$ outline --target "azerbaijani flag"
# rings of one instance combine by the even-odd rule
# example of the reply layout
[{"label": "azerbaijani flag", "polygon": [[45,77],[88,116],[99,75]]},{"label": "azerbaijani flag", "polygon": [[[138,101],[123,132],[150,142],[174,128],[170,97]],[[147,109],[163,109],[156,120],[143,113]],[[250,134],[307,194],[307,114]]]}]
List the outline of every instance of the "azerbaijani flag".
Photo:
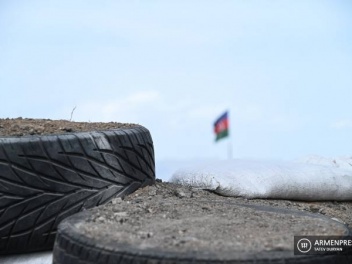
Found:
[{"label": "azerbaijani flag", "polygon": [[228,136],[229,136],[229,126],[228,111],[227,111],[223,114],[215,121],[214,126],[214,131],[216,135],[216,137],[215,141],[217,141]]}]

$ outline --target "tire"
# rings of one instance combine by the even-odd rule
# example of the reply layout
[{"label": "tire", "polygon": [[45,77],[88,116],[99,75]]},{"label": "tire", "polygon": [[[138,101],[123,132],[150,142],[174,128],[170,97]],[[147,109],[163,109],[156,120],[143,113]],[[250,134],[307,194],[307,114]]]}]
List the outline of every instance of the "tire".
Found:
[{"label": "tire", "polygon": [[[219,257],[210,252],[202,251],[191,251],[188,253],[167,252],[160,248],[148,247],[142,248],[124,243],[120,243],[115,241],[109,241],[109,238],[104,239],[92,238],[89,237],[79,228],[92,219],[92,212],[86,211],[70,217],[64,220],[59,226],[53,253],[53,264],[122,264],[126,263],[131,264],[226,264],[337,264],[348,264],[352,263],[352,255],[293,255],[293,249],[290,251],[285,250],[281,251],[253,252],[236,252],[226,253]],[[312,218],[317,218],[312,213]],[[292,210],[291,214],[296,212]],[[332,225],[334,220],[331,220]],[[286,213],[287,210],[282,213]]]},{"label": "tire", "polygon": [[0,254],[19,253],[52,249],[54,242],[58,224],[65,218],[80,211],[106,203],[115,197],[122,197],[134,192],[137,188],[155,183],[155,169],[153,143],[149,131],[140,125],[135,127],[112,130],[41,136],[21,137],[0,137]]}]

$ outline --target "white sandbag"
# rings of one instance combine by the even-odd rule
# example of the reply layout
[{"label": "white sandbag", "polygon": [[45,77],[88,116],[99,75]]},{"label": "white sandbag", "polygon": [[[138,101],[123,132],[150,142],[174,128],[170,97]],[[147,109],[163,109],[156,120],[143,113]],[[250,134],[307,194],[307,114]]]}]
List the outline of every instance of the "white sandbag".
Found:
[{"label": "white sandbag", "polygon": [[307,156],[296,161],[301,162],[302,162],[310,164],[321,165],[330,166],[340,168],[348,169],[352,170],[352,157],[348,156],[349,157],[339,157],[331,158],[320,156],[314,155],[310,155],[312,156]]},{"label": "white sandbag", "polygon": [[52,252],[46,251],[44,252],[40,252],[24,254],[11,255],[7,256],[0,256],[0,263],[3,264],[52,264]]},{"label": "white sandbag", "polygon": [[190,167],[178,170],[172,175],[171,182],[213,190],[220,194],[230,196],[240,196],[248,198],[265,198],[282,199],[305,200],[315,201],[320,200],[352,200],[352,167],[348,165],[348,161],[344,162],[339,162],[343,165],[338,166],[333,162],[320,162],[326,165],[308,164],[310,163],[261,161],[249,160],[232,160],[228,161],[219,161]]}]

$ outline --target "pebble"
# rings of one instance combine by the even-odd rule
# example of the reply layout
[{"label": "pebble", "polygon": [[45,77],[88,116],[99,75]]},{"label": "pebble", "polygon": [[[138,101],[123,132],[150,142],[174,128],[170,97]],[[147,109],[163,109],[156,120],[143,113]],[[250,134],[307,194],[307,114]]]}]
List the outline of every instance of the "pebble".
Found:
[{"label": "pebble", "polygon": [[126,212],[116,212],[115,211],[114,216],[123,217],[124,217],[128,216],[128,213]]},{"label": "pebble", "polygon": [[208,211],[212,210],[211,209],[211,208],[207,206],[203,206],[202,209]]},{"label": "pebble", "polygon": [[118,204],[122,202],[122,198],[118,197],[120,198],[116,198],[111,201],[112,204],[114,205]]},{"label": "pebble", "polygon": [[151,196],[155,196],[157,193],[155,189],[151,190],[150,190],[148,194]]},{"label": "pebble", "polygon": [[318,212],[322,214],[325,214],[325,212],[324,208],[320,208]]},{"label": "pebble", "polygon": [[345,211],[347,210],[347,207],[342,205],[341,204],[340,208]]},{"label": "pebble", "polygon": [[138,231],[140,232],[137,233],[140,238],[144,239],[153,237],[154,233],[153,235],[153,232]]},{"label": "pebble", "polygon": [[186,197],[186,195],[182,190],[178,189],[175,190],[175,195],[180,198],[182,198]]},{"label": "pebble", "polygon": [[311,205],[309,208],[309,210],[314,213],[316,213],[320,211],[318,210],[322,209],[314,205]]},{"label": "pebble", "polygon": [[102,216],[99,217],[95,220],[98,222],[104,223],[106,219]]},{"label": "pebble", "polygon": [[74,130],[72,128],[64,127],[59,129],[67,132],[71,132]]}]

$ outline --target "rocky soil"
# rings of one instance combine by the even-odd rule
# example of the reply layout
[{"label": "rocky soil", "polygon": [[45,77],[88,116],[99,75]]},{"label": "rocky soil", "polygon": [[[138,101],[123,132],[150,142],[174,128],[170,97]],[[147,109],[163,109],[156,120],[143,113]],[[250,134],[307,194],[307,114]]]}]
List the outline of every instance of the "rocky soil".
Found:
[{"label": "rocky soil", "polygon": [[5,119],[0,119],[0,136],[20,136],[37,135],[60,134],[75,132],[83,132],[101,130],[106,130],[120,128],[124,128],[136,126],[136,124],[121,123],[113,122],[104,123],[102,122],[76,122],[65,120],[36,119],[26,118],[20,118],[12,119],[7,118]]},{"label": "rocky soil", "polygon": [[352,204],[348,202],[317,202],[317,203],[281,200],[247,200],[242,198],[224,197],[206,190],[195,189],[174,184],[157,182],[155,186],[149,186],[138,190],[124,200],[116,199],[106,205],[92,210],[93,214],[84,225],[80,225],[81,231],[91,238],[96,238],[111,242],[126,243],[141,249],[153,249],[182,252],[197,251],[205,251],[217,254],[236,251],[241,252],[252,252],[293,250],[293,235],[324,235],[339,236],[346,235],[347,229],[343,222],[352,225]]}]

